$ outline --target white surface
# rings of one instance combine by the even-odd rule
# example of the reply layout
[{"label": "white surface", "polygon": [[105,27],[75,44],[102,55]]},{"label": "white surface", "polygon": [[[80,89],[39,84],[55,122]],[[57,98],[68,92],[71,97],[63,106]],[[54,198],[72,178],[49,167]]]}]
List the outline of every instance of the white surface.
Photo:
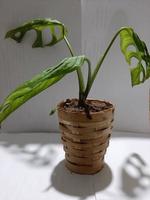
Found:
[{"label": "white surface", "polygon": [[[144,136],[142,138],[140,134],[125,133],[114,133],[107,151],[106,162],[107,164],[103,170],[97,174],[87,176],[83,175],[71,174],[64,166],[64,152],[61,144],[59,144],[60,138],[59,134],[40,133],[26,134],[0,134],[0,200],[59,200],[131,200],[149,200],[150,192],[150,158],[149,154],[150,150],[150,137]],[[130,158],[133,153],[140,155],[139,159]],[[140,159],[145,162],[146,166],[142,165]],[[140,167],[135,167],[135,165]]]},{"label": "white surface", "polygon": [[[132,88],[131,86],[128,65],[125,60],[124,57],[120,51],[119,42],[119,38],[114,44],[111,49],[106,59],[103,64],[90,95],[90,97],[94,97],[98,98],[107,99],[111,101],[116,105],[115,118],[115,123],[114,127],[118,130],[127,131],[142,132],[146,132],[150,133],[149,118],[149,91],[150,81],[148,81],[143,85]],[[149,10],[150,6],[150,1],[148,0],[87,0],[82,0],[82,48],[84,53],[89,56],[93,64],[95,65],[99,58],[107,47],[113,36],[121,26],[132,26],[144,41],[148,44],[150,43],[150,31],[149,24],[150,14]]]}]

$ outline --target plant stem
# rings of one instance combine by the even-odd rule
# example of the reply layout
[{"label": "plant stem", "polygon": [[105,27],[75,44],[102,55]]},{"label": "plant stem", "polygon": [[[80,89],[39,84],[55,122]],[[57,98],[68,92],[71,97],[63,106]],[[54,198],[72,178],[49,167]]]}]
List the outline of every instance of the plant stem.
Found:
[{"label": "plant stem", "polygon": [[69,50],[72,57],[74,56],[73,50],[71,45],[68,40],[66,36],[64,36],[64,39],[67,46]]},{"label": "plant stem", "polygon": [[[79,102],[82,100],[84,91],[85,89],[83,76],[82,72],[80,68],[78,68],[77,71],[78,80],[79,86]],[[72,47],[69,42],[66,36],[64,36],[64,39],[67,46],[71,54],[71,56],[75,56],[74,55]]]},{"label": "plant stem", "polygon": [[86,99],[89,93],[94,81],[99,70],[106,56],[115,40],[119,34],[122,30],[129,29],[129,27],[121,27],[123,28],[119,29],[112,39],[105,51],[102,57],[101,56],[93,72],[90,83],[88,85],[85,91],[85,99]]}]

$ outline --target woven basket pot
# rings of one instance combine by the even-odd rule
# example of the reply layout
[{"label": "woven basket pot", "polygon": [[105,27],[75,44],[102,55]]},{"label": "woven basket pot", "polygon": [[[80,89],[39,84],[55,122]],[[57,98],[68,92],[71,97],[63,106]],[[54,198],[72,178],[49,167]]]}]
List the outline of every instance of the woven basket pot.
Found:
[{"label": "woven basket pot", "polygon": [[[86,113],[81,111],[77,112],[72,112],[64,108],[64,102],[61,102],[57,107],[59,123],[60,128],[62,137],[61,138],[63,143],[65,154],[65,163],[67,168],[72,172],[83,174],[92,174],[96,173],[102,169],[104,164],[104,158],[106,151],[107,147],[108,147],[112,129],[112,125],[114,114],[114,108],[112,104],[111,104],[111,108],[106,109],[102,111],[96,112],[92,112],[91,115],[92,119],[87,118]],[[91,100],[94,101],[100,101],[98,100]],[[104,102],[103,100],[99,102]]]}]

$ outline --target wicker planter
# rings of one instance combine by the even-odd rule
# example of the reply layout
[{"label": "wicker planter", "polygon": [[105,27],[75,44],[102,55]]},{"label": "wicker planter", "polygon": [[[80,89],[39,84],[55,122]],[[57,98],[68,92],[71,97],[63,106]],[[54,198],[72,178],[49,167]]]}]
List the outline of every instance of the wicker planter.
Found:
[{"label": "wicker planter", "polygon": [[[58,112],[59,124],[62,136],[62,141],[64,146],[66,166],[70,171],[81,174],[92,174],[96,173],[101,170],[104,164],[104,158],[107,148],[109,144],[109,139],[111,135],[112,125],[114,112],[114,108],[112,104],[111,108],[102,111],[96,112],[91,113],[92,119],[88,119],[84,112],[71,112],[64,109],[64,102],[61,102],[57,108]],[[99,101],[97,100],[91,100],[94,101]],[[100,101],[103,102],[105,101]]]}]

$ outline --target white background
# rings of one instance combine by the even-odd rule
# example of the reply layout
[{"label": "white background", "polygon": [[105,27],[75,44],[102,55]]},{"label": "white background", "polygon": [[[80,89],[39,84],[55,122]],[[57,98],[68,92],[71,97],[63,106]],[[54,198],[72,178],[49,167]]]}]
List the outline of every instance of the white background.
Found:
[{"label": "white background", "polygon": [[[0,3],[0,90],[0,103],[8,93],[15,87],[47,67],[56,63],[61,59],[69,55],[64,43],[62,42],[53,48],[37,49],[32,49],[31,44],[34,39],[33,33],[29,33],[22,44],[17,44],[11,40],[4,40],[5,32],[14,27],[30,19],[40,17],[50,17],[58,19],[64,22],[69,28],[69,37],[77,53],[80,54],[81,51],[90,57],[94,65],[107,46],[113,35],[122,26],[133,26],[142,38],[149,44],[150,40],[150,14],[149,10],[150,6],[150,1],[146,0],[141,1],[139,0],[104,0],[61,0],[63,1],[56,0],[52,1],[46,0],[11,0],[1,0]],[[110,100],[116,105],[115,125],[115,129],[119,130],[141,132],[149,132],[149,80],[145,84],[132,89],[131,87],[128,67],[119,49],[119,40],[116,41],[102,67],[101,71],[96,80],[90,95],[91,98],[98,98]],[[59,83],[28,102],[8,118],[3,125],[3,131],[54,131],[58,130],[56,116],[50,117],[48,115],[50,108],[55,106],[61,100],[70,97],[76,97],[78,93],[76,74],[71,74],[66,77]]]}]

